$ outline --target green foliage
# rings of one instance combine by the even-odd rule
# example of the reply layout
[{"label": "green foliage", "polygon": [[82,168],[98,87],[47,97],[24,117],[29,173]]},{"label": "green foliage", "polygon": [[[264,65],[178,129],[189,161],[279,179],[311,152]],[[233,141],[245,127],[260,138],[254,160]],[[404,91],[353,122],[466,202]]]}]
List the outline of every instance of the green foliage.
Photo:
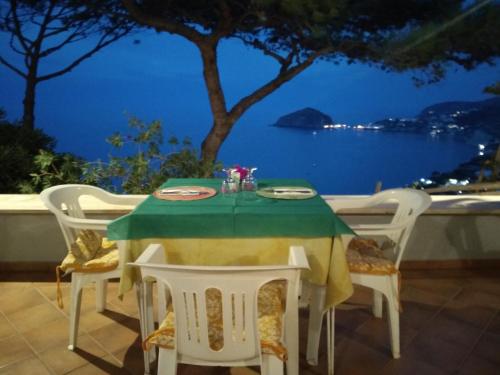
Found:
[{"label": "green foliage", "polygon": [[500,95],[500,81],[497,81],[497,82],[486,87],[483,91],[483,92],[495,95]]},{"label": "green foliage", "polygon": [[81,179],[83,160],[69,153],[55,153],[48,151],[40,150],[39,154],[34,157],[34,161],[36,172],[30,173],[31,180],[20,183],[19,188],[22,193],[38,193],[49,187],[62,184],[80,183]]},{"label": "green foliage", "polygon": [[48,187],[60,184],[81,183],[99,186],[111,191],[123,192],[135,194],[149,194],[169,178],[174,177],[185,178],[212,175],[214,171],[221,171],[221,163],[205,165],[200,161],[197,150],[193,147],[188,137],[181,142],[173,135],[168,141],[171,151],[167,154],[162,153],[163,136],[161,122],[155,121],[148,124],[134,117],[129,117],[129,127],[132,134],[123,135],[117,132],[106,139],[113,147],[118,155],[110,155],[108,162],[101,161],[89,162],[69,153],[54,153],[55,140],[37,129],[31,130],[24,128],[18,124],[10,124],[5,118],[5,113],[0,107],[0,161],[2,168],[0,183],[0,193],[37,193]]},{"label": "green foliage", "polygon": [[100,186],[110,191],[122,191],[133,194],[149,194],[169,178],[174,177],[201,177],[221,169],[220,164],[210,165],[207,169],[201,162],[195,149],[187,138],[180,143],[176,137],[171,137],[168,142],[173,152],[164,155],[160,150],[163,143],[162,126],[160,121],[154,121],[148,124],[134,117],[129,117],[129,127],[132,134],[124,135],[116,133],[106,139],[121,155],[128,154],[124,156],[110,156],[108,164],[99,160],[93,163],[87,163],[83,168],[83,182]]},{"label": "green foliage", "polygon": [[15,193],[19,191],[19,184],[30,179],[30,173],[34,171],[36,167],[34,158],[40,150],[52,151],[55,146],[55,140],[38,129],[32,130],[24,128],[17,122],[9,122],[6,118],[6,114],[4,110],[0,108],[0,164],[2,172],[0,176],[0,193]]}]

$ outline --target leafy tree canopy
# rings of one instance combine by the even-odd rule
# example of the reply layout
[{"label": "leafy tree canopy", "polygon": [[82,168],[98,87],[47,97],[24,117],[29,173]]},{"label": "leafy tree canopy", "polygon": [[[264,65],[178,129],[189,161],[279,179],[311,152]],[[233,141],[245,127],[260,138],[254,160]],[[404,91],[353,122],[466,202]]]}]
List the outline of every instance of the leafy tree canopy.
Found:
[{"label": "leafy tree canopy", "polygon": [[[138,23],[158,31],[183,36],[199,48],[203,64],[203,72],[213,116],[213,125],[202,145],[202,159],[209,163],[215,160],[220,147],[241,115],[253,105],[299,74],[319,58],[336,63],[342,61],[367,63],[392,71],[413,69],[424,73],[416,83],[436,81],[442,78],[448,65],[453,62],[469,70],[482,63],[492,63],[499,54],[500,26],[500,6],[498,1],[484,0],[473,1],[447,0],[434,1],[426,0],[259,0],[111,0],[117,12],[121,13],[120,2]],[[217,47],[220,41],[228,38],[234,38],[274,59],[280,65],[276,75],[263,85],[242,98],[231,108],[227,108],[217,62]]]},{"label": "leafy tree canopy", "polygon": [[[102,1],[92,0],[87,1],[71,0],[0,0],[0,31],[6,33],[9,37],[8,45],[13,53],[9,57],[4,50],[0,51],[0,63],[22,78],[25,82],[25,90],[23,102],[23,126],[33,129],[35,125],[35,110],[36,88],[39,83],[68,73],[82,62],[92,56],[97,52],[130,32],[133,26],[127,19],[113,11],[112,5]],[[40,62],[55,55],[63,48],[90,38],[95,37],[90,45],[83,49],[79,49],[79,53],[69,62],[60,64],[51,71],[43,73],[40,68]],[[15,54],[20,55],[22,59],[14,59]]]}]

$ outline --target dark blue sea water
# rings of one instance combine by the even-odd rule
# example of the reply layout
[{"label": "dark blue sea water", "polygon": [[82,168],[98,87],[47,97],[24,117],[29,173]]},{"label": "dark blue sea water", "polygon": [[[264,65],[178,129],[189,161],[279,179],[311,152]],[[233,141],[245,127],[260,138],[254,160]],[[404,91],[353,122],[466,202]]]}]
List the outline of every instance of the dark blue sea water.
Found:
[{"label": "dark blue sea water", "polygon": [[414,134],[347,130],[322,130],[315,133],[310,131],[269,127],[264,127],[257,130],[248,128],[238,129],[223,147],[219,158],[227,164],[236,163],[258,167],[257,177],[294,177],[308,179],[322,194],[369,194],[373,192],[377,181],[381,181],[384,188],[404,186],[422,177],[428,177],[434,171],[450,171],[477,153],[477,145],[451,137],[434,138],[430,136]]},{"label": "dark blue sea water", "polygon": [[[381,181],[384,188],[404,186],[422,177],[428,177],[434,171],[450,171],[477,153],[477,142],[469,141],[451,136],[434,137],[418,134],[347,130],[322,130],[316,131],[279,128],[266,125],[245,122],[236,125],[220,151],[219,159],[226,166],[237,165],[257,167],[256,178],[303,178],[309,180],[321,194],[369,194],[373,192],[377,181]],[[58,150],[63,151],[71,151],[89,160],[106,159],[108,154],[113,151],[112,147],[103,140],[118,128],[123,134],[128,130],[122,125],[114,129],[90,124],[86,127],[80,127],[49,129],[49,133],[58,139]],[[206,127],[201,127],[196,124],[175,127],[177,137],[190,136],[194,145],[199,145],[205,134]],[[172,133],[166,128],[165,139]],[[164,152],[170,152],[169,148],[165,144]]]}]

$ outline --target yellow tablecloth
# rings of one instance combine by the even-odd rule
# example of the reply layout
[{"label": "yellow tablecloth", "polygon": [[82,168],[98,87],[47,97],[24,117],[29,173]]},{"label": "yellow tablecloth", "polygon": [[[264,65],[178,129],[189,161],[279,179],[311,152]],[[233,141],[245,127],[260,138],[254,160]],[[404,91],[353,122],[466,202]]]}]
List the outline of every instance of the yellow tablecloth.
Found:
[{"label": "yellow tablecloth", "polygon": [[184,239],[167,238],[132,240],[123,241],[122,248],[125,264],[120,282],[119,291],[121,295],[131,289],[135,281],[140,279],[137,268],[125,265],[126,263],[135,261],[148,245],[152,243],[161,243],[165,249],[168,262],[173,264],[196,265],[259,265],[286,264],[288,259],[288,252],[291,245],[304,246],[311,270],[303,272],[302,278],[313,284],[327,286],[325,308],[337,305],[344,301],[352,295],[353,289],[345,256],[345,252],[341,237],[333,238],[329,237],[313,238],[288,237],[256,238],[200,238]]}]

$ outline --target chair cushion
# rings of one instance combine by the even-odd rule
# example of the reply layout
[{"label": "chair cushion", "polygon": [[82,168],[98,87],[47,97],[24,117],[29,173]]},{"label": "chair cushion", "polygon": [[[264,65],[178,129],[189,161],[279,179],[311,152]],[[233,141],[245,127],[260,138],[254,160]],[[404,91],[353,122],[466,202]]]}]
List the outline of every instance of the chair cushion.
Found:
[{"label": "chair cushion", "polygon": [[69,272],[73,271],[90,273],[111,271],[117,268],[119,264],[119,255],[116,243],[107,239],[96,232],[91,230],[82,230],[74,243],[70,247],[66,256],[60,265],[56,267],[56,273],[57,289],[56,293],[58,306],[62,309],[64,307],[62,297],[62,292],[60,286],[60,271]]},{"label": "chair cushion", "polygon": [[90,230],[82,230],[76,240],[71,246],[66,256],[63,260],[59,268],[64,271],[91,272],[101,272],[116,269],[119,263],[119,256],[117,246],[115,242],[103,237],[97,232]]},{"label": "chair cushion", "polygon": [[383,252],[375,240],[355,237],[350,242],[347,249],[346,256],[350,272],[355,273],[362,273],[384,275],[396,274],[398,271],[393,262],[385,258]]},{"label": "chair cushion", "polygon": [[[287,360],[287,351],[281,341],[282,335],[282,320],[284,312],[284,305],[286,297],[286,281],[272,281],[261,287],[258,296],[258,326],[261,343],[262,353],[269,354],[273,354],[283,361]],[[207,289],[206,296],[209,343],[212,350],[219,351],[224,345],[222,311],[222,303],[221,292],[217,289],[212,288]],[[143,343],[144,350],[149,350],[153,344],[166,349],[173,349],[175,346],[175,315],[171,304],[168,305],[166,317],[161,324],[159,328],[145,339]]]}]

